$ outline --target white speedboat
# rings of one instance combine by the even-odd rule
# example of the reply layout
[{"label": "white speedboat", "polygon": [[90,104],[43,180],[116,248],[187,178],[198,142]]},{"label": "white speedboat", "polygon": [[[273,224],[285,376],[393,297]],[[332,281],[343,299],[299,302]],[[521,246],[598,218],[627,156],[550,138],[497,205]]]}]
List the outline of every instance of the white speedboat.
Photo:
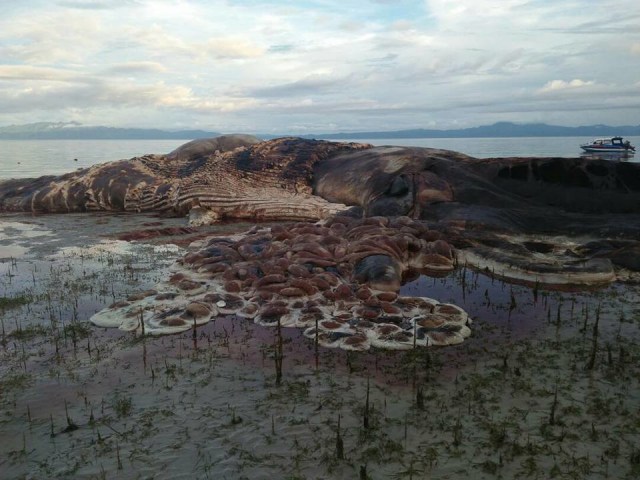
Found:
[{"label": "white speedboat", "polygon": [[590,143],[579,145],[585,152],[594,153],[621,153],[629,155],[635,153],[635,147],[628,141],[623,141],[623,137],[616,136],[616,137],[596,139]]}]

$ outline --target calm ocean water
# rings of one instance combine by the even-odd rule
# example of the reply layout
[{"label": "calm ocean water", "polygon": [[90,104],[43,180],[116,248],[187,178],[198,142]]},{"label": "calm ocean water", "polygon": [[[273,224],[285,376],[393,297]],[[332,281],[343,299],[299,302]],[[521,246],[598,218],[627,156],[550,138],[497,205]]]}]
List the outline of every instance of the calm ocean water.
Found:
[{"label": "calm ocean water", "polygon": [[[0,140],[0,179],[34,177],[45,175],[57,175],[96,164],[114,160],[125,159],[150,153],[167,153],[190,140],[183,140]],[[398,145],[428,147],[454,150],[479,158],[510,156],[546,156],[575,157],[581,155],[580,144],[588,142],[592,138],[580,137],[528,137],[524,138],[484,138],[382,139],[365,139],[349,140],[381,145]],[[640,147],[640,136],[626,138],[634,145]],[[638,154],[626,161],[640,162],[640,148]]]},{"label": "calm ocean water", "polygon": [[110,161],[130,158],[151,153],[167,153],[190,140],[185,140],[0,140],[0,178],[25,178],[46,175],[57,175],[93,165]]}]

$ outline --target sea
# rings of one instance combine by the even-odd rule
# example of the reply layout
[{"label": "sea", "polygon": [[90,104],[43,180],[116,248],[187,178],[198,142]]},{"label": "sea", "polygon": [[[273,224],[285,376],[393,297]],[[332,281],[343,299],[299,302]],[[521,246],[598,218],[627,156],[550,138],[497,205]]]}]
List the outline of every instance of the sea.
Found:
[{"label": "sea", "polygon": [[[110,161],[130,158],[147,154],[162,154],[170,152],[191,139],[174,140],[0,140],[0,179],[37,177],[44,175],[58,175],[89,166]],[[577,157],[581,155],[580,144],[589,142],[593,138],[581,137],[519,137],[515,138],[458,138],[350,139],[345,141],[368,143],[378,146],[383,145],[393,145],[427,147],[454,150],[478,158],[503,157]],[[622,161],[640,162],[640,148],[636,156],[624,157]],[[640,136],[626,137],[633,145],[640,146]],[[616,157],[607,159],[617,161],[621,160]]]}]

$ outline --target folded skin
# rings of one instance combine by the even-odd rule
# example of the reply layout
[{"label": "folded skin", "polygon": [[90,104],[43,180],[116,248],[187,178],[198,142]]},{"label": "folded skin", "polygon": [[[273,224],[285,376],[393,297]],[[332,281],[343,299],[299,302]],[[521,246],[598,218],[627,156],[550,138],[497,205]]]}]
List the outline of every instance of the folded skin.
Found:
[{"label": "folded skin", "polygon": [[[428,222],[432,232],[440,231],[448,244],[464,254],[458,258],[483,271],[501,271],[503,278],[519,280],[524,276],[536,282],[613,282],[620,268],[638,270],[637,262],[627,261],[625,252],[640,249],[640,164],[579,159],[533,158],[477,159],[452,151],[425,148],[389,147],[288,138],[260,142],[254,137],[234,135],[191,142],[166,155],[151,155],[95,166],[57,177],[0,181],[0,211],[66,212],[71,211],[153,211],[169,215],[188,215],[195,225],[231,219],[287,221],[318,221],[346,212],[353,216],[420,219]],[[447,255],[436,249],[427,249],[420,239],[413,243],[394,238],[387,231],[378,241],[363,234],[372,225],[361,225],[350,234],[364,235],[356,242],[334,246],[358,261],[371,254],[392,257],[385,269],[390,289],[399,284],[396,248],[404,252],[421,251],[418,263],[429,263],[434,270],[447,270]],[[559,248],[545,253],[526,251],[520,256],[518,235],[551,237],[560,233],[568,236],[587,235],[583,243],[629,240],[623,247],[596,251],[586,248],[574,248],[577,263],[563,257]],[[330,267],[332,260],[302,246],[294,255],[321,268]],[[329,246],[346,232],[334,221],[332,235],[323,237]],[[318,242],[307,233],[299,245]],[[600,258],[611,259],[611,271],[606,271]],[[405,226],[396,222],[393,227],[399,235]],[[377,249],[370,249],[370,242],[377,242]],[[373,265],[380,268],[382,258]],[[500,268],[508,264],[518,268]]]}]

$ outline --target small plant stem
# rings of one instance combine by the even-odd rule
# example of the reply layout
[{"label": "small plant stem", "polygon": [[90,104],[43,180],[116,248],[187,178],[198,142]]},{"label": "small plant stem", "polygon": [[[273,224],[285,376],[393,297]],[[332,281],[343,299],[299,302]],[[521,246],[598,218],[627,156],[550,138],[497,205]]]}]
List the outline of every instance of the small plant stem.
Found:
[{"label": "small plant stem", "polygon": [[341,428],[341,417],[342,416],[338,415],[338,419],[336,439],[336,458],[339,460],[344,460],[344,448],[343,439],[342,439],[340,430]]},{"label": "small plant stem", "polygon": [[367,378],[367,382],[366,395],[364,412],[363,417],[363,425],[365,430],[368,430],[370,425],[369,422],[369,407],[370,391],[370,387],[369,378]]},{"label": "small plant stem", "polygon": [[590,371],[594,369],[598,346],[598,329],[600,314],[600,303],[596,310],[596,317],[593,329],[592,346],[590,357],[588,362],[585,368]]}]

